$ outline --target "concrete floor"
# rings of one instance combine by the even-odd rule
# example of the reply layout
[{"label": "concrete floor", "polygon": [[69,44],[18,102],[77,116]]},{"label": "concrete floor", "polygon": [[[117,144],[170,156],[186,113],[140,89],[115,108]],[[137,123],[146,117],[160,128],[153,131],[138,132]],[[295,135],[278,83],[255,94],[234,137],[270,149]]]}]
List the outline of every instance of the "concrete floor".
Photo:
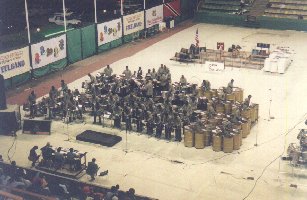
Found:
[{"label": "concrete floor", "polygon": [[[289,143],[298,143],[296,137],[300,128],[307,128],[303,123],[307,117],[306,93],[307,89],[307,68],[305,68],[307,48],[304,44],[307,40],[307,34],[302,32],[239,28],[218,25],[198,24],[174,35],[130,57],[111,64],[116,74],[122,73],[126,64],[134,71],[141,65],[144,69],[159,67],[161,63],[166,64],[171,70],[173,81],[179,81],[179,77],[184,74],[189,82],[201,83],[202,79],[210,80],[212,88],[225,87],[232,77],[235,85],[244,89],[244,96],[252,95],[252,102],[259,103],[260,107],[260,117],[258,122],[253,128],[250,135],[243,142],[241,149],[230,154],[212,151],[211,146],[204,149],[186,148],[182,143],[168,142],[133,133],[128,134],[126,144],[126,135],[124,131],[120,131],[91,124],[92,120],[88,117],[84,123],[66,125],[59,121],[52,122],[52,132],[50,136],[37,136],[18,133],[16,146],[11,151],[11,157],[21,165],[30,166],[27,156],[30,149],[33,145],[43,146],[48,140],[54,146],[73,147],[81,151],[87,151],[89,160],[95,156],[102,170],[109,169],[109,177],[98,177],[95,183],[110,187],[115,184],[119,184],[122,190],[127,190],[131,187],[135,188],[138,194],[166,200],[205,199],[278,199],[282,200],[295,199],[306,199],[307,193],[307,173],[306,168],[298,167],[292,168],[287,161],[281,161],[280,156],[285,154]],[[199,29],[200,46],[205,46],[209,48],[216,48],[216,42],[224,42],[227,48],[233,44],[238,44],[246,51],[251,51],[257,42],[270,43],[272,50],[279,46],[286,46],[291,48],[295,53],[292,65],[288,69],[284,75],[268,73],[259,70],[228,68],[223,72],[206,72],[203,65],[197,64],[181,64],[168,60],[183,47],[187,48],[194,42],[196,28]],[[108,132],[122,137],[123,141],[111,148],[104,147],[88,143],[76,141],[74,136],[88,129],[104,132]],[[6,136],[0,136],[0,152],[7,160],[7,151],[15,138]],[[70,84],[70,88],[79,88],[87,76]],[[269,107],[270,98],[272,102],[270,111],[274,119],[269,120]],[[81,179],[86,181],[90,178],[85,176]],[[296,183],[297,188],[289,186]],[[69,132],[70,141],[65,141],[68,137]],[[251,176],[255,180],[247,180]],[[257,142],[258,146],[253,145]]]}]

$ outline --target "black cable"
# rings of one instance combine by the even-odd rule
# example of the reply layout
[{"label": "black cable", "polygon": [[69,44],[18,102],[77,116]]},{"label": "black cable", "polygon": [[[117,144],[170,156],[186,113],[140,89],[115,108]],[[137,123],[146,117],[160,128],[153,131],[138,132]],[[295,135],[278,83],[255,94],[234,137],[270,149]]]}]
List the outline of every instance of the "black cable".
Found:
[{"label": "black cable", "polygon": [[[7,156],[10,163],[11,163],[11,159],[14,155],[16,151],[17,145],[17,136],[15,136],[12,144],[8,150],[7,152]],[[14,146],[15,145],[14,151],[15,150],[11,158],[10,156],[10,152]]]}]

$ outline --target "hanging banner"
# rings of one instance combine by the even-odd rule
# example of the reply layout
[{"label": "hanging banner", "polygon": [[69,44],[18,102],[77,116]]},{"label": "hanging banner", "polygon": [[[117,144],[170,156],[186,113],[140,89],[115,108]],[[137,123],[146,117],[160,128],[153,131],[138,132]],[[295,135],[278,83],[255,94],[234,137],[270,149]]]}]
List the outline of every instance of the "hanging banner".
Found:
[{"label": "hanging banner", "polygon": [[130,34],[144,29],[144,12],[142,11],[140,12],[129,15],[123,17],[124,33],[124,35],[128,35]]},{"label": "hanging banner", "polygon": [[29,59],[29,49],[28,47],[24,47],[24,48],[11,51],[6,53],[0,54],[0,74],[4,76],[4,79],[8,79],[15,76],[28,72],[31,69]]},{"label": "hanging banner", "polygon": [[99,46],[121,38],[122,36],[122,24],[121,19],[116,19],[111,21],[103,23],[97,25],[98,41],[98,46]]},{"label": "hanging banner", "polygon": [[58,37],[57,37],[35,44],[31,45],[32,59],[32,63],[33,69],[36,69],[44,66],[59,60],[66,58],[66,35],[62,35]]},{"label": "hanging banner", "polygon": [[153,26],[162,22],[163,22],[163,5],[159,5],[161,6],[158,6],[151,8],[147,10],[146,11],[146,28],[149,28]]}]

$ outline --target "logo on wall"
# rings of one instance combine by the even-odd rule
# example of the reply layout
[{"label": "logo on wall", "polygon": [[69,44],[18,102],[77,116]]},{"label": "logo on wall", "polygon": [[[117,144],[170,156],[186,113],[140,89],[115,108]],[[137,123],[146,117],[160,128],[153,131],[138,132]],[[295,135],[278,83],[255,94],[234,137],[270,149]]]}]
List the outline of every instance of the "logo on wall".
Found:
[{"label": "logo on wall", "polygon": [[101,39],[99,39],[102,43],[104,40],[104,36],[103,32],[100,32],[100,37],[99,38]]},{"label": "logo on wall", "polygon": [[59,51],[58,47],[55,47],[54,50],[54,57],[58,57]]},{"label": "logo on wall", "polygon": [[45,50],[44,46],[41,46],[40,49],[40,55],[44,55],[45,54]]},{"label": "logo on wall", "polygon": [[152,11],[152,16],[156,16],[157,15],[157,11],[155,10]]},{"label": "logo on wall", "polygon": [[48,57],[53,54],[53,49],[51,48],[47,48],[47,57]]},{"label": "logo on wall", "polygon": [[64,43],[64,40],[62,38],[59,42],[59,46],[60,50],[64,50],[64,45],[65,47]]},{"label": "logo on wall", "polygon": [[35,53],[35,63],[38,64],[39,64],[41,60],[40,57],[39,53]]}]

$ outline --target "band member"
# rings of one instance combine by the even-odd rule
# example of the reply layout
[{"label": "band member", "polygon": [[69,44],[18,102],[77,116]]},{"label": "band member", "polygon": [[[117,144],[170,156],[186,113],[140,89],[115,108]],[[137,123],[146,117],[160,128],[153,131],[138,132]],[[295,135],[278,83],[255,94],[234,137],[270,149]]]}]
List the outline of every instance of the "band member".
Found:
[{"label": "band member", "polygon": [[36,93],[35,95],[34,91],[31,91],[30,95],[28,96],[28,100],[30,108],[30,118],[34,118],[35,116],[36,99]]},{"label": "band member", "polygon": [[142,124],[143,117],[143,113],[142,109],[137,109],[137,115],[136,113],[137,117],[136,118],[137,132],[140,132],[140,134],[143,130],[143,122]]},{"label": "band member", "polygon": [[232,78],[231,80],[228,84],[226,89],[226,93],[231,94],[233,91],[234,86],[233,85],[234,81]]},{"label": "band member", "polygon": [[154,125],[152,113],[149,111],[147,111],[147,117],[148,115],[147,120],[147,126],[146,124],[147,129],[147,133],[148,135],[152,135],[153,133]]},{"label": "band member", "polygon": [[97,83],[97,81],[96,77],[92,75],[89,73],[88,74],[88,75],[90,79],[90,84],[92,85]]},{"label": "band member", "polygon": [[146,93],[146,97],[148,98],[152,98],[153,96],[153,85],[151,80],[149,80],[147,84],[146,83],[144,90],[145,88]]},{"label": "band member", "polygon": [[132,74],[127,65],[126,68],[123,72],[124,76],[125,74],[125,79],[130,79]]},{"label": "band member", "polygon": [[250,101],[252,96],[251,95],[247,95],[249,96],[244,100],[243,105],[243,109],[247,109],[250,105]]},{"label": "band member", "polygon": [[155,137],[160,138],[162,134],[163,126],[163,124],[161,118],[159,114],[156,114],[155,117],[155,123],[154,121],[156,128],[156,133]]},{"label": "band member", "polygon": [[155,70],[155,68],[153,68],[151,72],[151,77],[152,79],[156,79],[157,78],[157,74]]},{"label": "band member", "polygon": [[212,104],[210,103],[207,104],[208,117],[211,118],[216,114],[216,112]]},{"label": "band member", "polygon": [[121,108],[119,104],[120,103],[116,103],[114,107],[113,108],[113,112],[114,126],[115,128],[119,128],[120,130],[121,126],[121,112],[122,114]]},{"label": "band member", "polygon": [[140,79],[142,78],[142,68],[140,66],[137,72],[137,78]]},{"label": "band member", "polygon": [[111,77],[113,72],[113,69],[109,67],[111,66],[108,65],[107,66],[104,70],[105,76],[107,77]]},{"label": "band member", "polygon": [[211,85],[209,81],[203,80],[202,84],[201,85],[202,90],[205,92],[212,90],[211,89]]},{"label": "band member", "polygon": [[183,86],[187,85],[187,80],[184,76],[183,74],[180,79],[180,85]]},{"label": "band member", "polygon": [[98,123],[101,124],[101,116],[102,114],[100,105],[98,101],[95,101],[93,106],[94,106],[93,114],[94,116],[94,120],[93,124],[96,124],[97,121],[96,120],[98,116],[98,121],[99,119]]},{"label": "band member", "polygon": [[64,80],[61,80],[61,91],[63,96],[67,91],[68,89],[66,82],[65,84]]},{"label": "band member", "polygon": [[182,123],[180,118],[178,114],[177,113],[174,120],[175,130],[175,141],[179,141],[179,143],[182,139],[181,134]]},{"label": "band member", "polygon": [[158,75],[161,76],[164,74],[164,68],[162,63],[158,70]]},{"label": "band member", "polygon": [[56,100],[58,96],[58,92],[55,87],[56,86],[51,86],[51,88],[49,92],[49,98],[53,100]]},{"label": "band member", "polygon": [[146,81],[147,80],[151,80],[152,79],[151,74],[151,70],[149,68],[148,71],[145,76]]},{"label": "band member", "polygon": [[170,140],[171,138],[171,133],[173,129],[172,122],[170,121],[166,121],[165,124],[165,139]]}]

